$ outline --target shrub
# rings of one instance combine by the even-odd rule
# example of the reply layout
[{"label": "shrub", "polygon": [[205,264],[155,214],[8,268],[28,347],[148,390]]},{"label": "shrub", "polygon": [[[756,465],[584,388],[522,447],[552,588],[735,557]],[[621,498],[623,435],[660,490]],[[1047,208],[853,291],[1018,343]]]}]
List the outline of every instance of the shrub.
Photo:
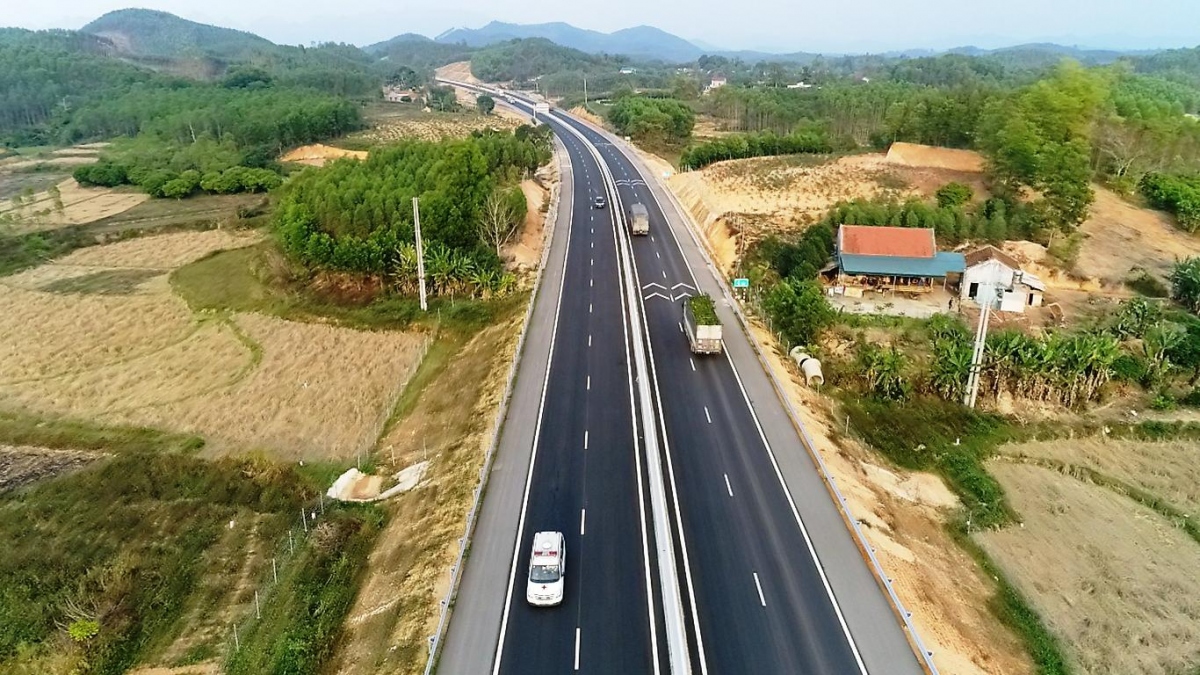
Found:
[{"label": "shrub", "polygon": [[776,155],[830,153],[833,149],[824,131],[813,130],[797,132],[783,136],[769,132],[757,134],[740,134],[706,141],[689,147],[680,158],[680,166],[692,169],[699,169],[718,161]]},{"label": "shrub", "polygon": [[936,197],[940,208],[950,208],[964,205],[970,202],[974,195],[972,188],[965,184],[958,182],[950,182],[945,185],[936,192]]},{"label": "shrub", "polygon": [[711,297],[706,294],[702,294],[690,298],[688,302],[694,318],[699,325],[719,325],[719,320],[716,314],[714,303]]}]

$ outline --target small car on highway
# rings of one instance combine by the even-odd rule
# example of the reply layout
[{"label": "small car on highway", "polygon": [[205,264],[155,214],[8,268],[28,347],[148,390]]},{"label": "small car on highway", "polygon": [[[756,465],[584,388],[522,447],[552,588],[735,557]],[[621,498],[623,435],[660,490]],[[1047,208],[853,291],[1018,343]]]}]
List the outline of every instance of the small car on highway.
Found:
[{"label": "small car on highway", "polygon": [[593,201],[593,208],[598,209],[604,209],[606,206],[606,200],[604,196],[596,196]]},{"label": "small car on highway", "polygon": [[561,532],[545,531],[535,533],[530,562],[527,590],[527,601],[533,606],[551,606],[561,604],[564,595],[565,583],[566,550],[565,539]]}]

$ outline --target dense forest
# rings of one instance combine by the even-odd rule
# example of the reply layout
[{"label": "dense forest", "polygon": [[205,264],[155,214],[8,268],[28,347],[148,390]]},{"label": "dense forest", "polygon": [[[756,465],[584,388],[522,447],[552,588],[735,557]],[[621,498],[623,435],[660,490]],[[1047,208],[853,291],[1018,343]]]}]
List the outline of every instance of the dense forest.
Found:
[{"label": "dense forest", "polygon": [[367,161],[340,160],[322,169],[308,169],[289,182],[280,201],[277,225],[284,248],[296,260],[312,268],[389,278],[401,290],[414,290],[416,278],[412,198],[420,198],[428,270],[434,294],[464,295],[492,293],[512,283],[503,276],[497,251],[504,237],[524,215],[524,196],[512,185],[550,159],[550,137],[548,128],[522,126],[514,133],[478,132],[468,139],[433,142],[409,141],[371,154]]}]

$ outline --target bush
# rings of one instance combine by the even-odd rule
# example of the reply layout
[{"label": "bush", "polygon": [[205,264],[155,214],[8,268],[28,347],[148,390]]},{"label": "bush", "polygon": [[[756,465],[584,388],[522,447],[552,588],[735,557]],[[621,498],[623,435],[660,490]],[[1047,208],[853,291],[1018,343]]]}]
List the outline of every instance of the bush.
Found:
[{"label": "bush", "polygon": [[1177,403],[1174,397],[1166,391],[1161,391],[1156,394],[1150,405],[1151,409],[1158,411],[1169,411],[1175,409]]},{"label": "bush", "polygon": [[1130,289],[1144,296],[1154,298],[1166,298],[1170,296],[1170,289],[1159,279],[1144,269],[1138,269],[1133,274],[1125,283]]},{"label": "bush", "polygon": [[833,321],[835,314],[817,281],[798,279],[793,277],[782,281],[771,288],[763,302],[764,308],[773,323],[775,329],[781,331],[790,343],[801,345],[815,344],[821,332]]},{"label": "bush", "polygon": [[688,302],[693,316],[698,325],[719,325],[719,320],[715,311],[715,307],[712,298],[706,294],[702,294],[690,298]]},{"label": "bush", "polygon": [[129,179],[125,167],[110,161],[102,161],[95,164],[82,166],[75,169],[73,176],[78,183],[84,186],[115,187],[129,183]]},{"label": "bush", "polygon": [[1200,257],[1191,257],[1176,263],[1170,277],[1172,288],[1171,297],[1192,312],[1200,314]]},{"label": "bush", "polygon": [[1200,174],[1185,175],[1150,172],[1144,175],[1139,184],[1139,189],[1152,206],[1174,214],[1180,226],[1189,232],[1193,233],[1200,229]]},{"label": "bush", "polygon": [[1142,383],[1148,374],[1148,369],[1145,360],[1135,354],[1123,353],[1113,362],[1114,380],[1138,384]]},{"label": "bush", "polygon": [[937,201],[940,208],[948,208],[965,205],[970,202],[974,195],[972,188],[965,184],[958,182],[950,182],[945,185],[936,192]]}]

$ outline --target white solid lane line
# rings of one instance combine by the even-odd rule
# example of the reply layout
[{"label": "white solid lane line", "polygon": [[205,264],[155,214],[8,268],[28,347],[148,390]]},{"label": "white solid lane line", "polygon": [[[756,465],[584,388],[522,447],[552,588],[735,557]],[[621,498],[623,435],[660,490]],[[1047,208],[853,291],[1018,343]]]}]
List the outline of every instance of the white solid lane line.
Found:
[{"label": "white solid lane line", "polygon": [[574,656],[574,670],[577,671],[580,669],[580,629],[578,626],[576,629],[575,653]]},{"label": "white solid lane line", "polygon": [[753,575],[754,581],[760,601],[760,604],[764,607],[766,606],[765,599],[757,573],[755,572]]},{"label": "white solid lane line", "polygon": [[731,486],[727,472],[724,476],[725,482],[729,496],[732,497],[733,495]]},{"label": "white solid lane line", "polygon": [[586,510],[587,509],[581,509],[581,522],[580,531],[581,537],[585,535]]},{"label": "white solid lane line", "polygon": [[704,406],[704,410],[705,412],[706,418],[709,424],[712,424],[711,416],[710,415],[707,406]]}]

